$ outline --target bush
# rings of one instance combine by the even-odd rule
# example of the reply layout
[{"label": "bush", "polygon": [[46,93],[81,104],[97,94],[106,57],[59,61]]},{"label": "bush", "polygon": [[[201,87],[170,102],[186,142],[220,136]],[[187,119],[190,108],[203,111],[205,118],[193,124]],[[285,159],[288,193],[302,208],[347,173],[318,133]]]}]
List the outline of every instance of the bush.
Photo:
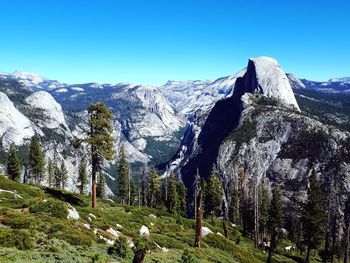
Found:
[{"label": "bush", "polygon": [[179,249],[183,249],[184,247],[184,245],[179,241],[174,238],[172,238],[162,234],[152,234],[152,237],[157,244],[162,247]]},{"label": "bush", "polygon": [[54,234],[53,236],[59,239],[65,240],[66,241],[72,245],[77,246],[90,246],[92,245],[92,241],[94,238],[93,236],[86,232],[82,230],[76,229],[68,229],[64,232],[59,232]]},{"label": "bush", "polygon": [[40,201],[30,206],[30,210],[28,210],[32,213],[46,213],[54,217],[58,218],[63,219],[67,218],[68,213],[66,204],[61,201],[58,201],[53,199],[49,199],[45,201]]},{"label": "bush", "polygon": [[188,249],[185,249],[181,258],[180,262],[183,263],[195,263],[196,261],[194,257],[190,252]]},{"label": "bush", "polygon": [[129,246],[126,238],[122,236],[120,236],[116,241],[115,239],[114,245],[108,248],[108,254],[114,256],[122,258],[126,258],[129,253]]},{"label": "bush", "polygon": [[12,213],[8,213],[10,214],[6,214],[3,221],[3,224],[9,226],[14,229],[33,229],[35,221],[35,218],[32,217],[24,214]]},{"label": "bush", "polygon": [[17,249],[24,250],[32,249],[33,247],[33,240],[31,237],[30,233],[26,230],[15,230],[17,229],[11,230],[13,229],[0,228],[0,246],[9,247],[16,247]]}]

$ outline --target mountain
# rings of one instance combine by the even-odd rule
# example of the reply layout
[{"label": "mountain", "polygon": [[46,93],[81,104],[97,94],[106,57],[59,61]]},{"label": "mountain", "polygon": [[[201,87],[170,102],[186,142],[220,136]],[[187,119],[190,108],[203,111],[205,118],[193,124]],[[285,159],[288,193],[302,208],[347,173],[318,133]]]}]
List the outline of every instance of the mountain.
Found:
[{"label": "mountain", "polygon": [[305,191],[307,187],[305,183],[311,169],[315,168],[321,175],[321,180],[325,185],[335,178],[340,178],[345,188],[350,182],[345,175],[350,168],[350,160],[348,150],[350,138],[349,132],[342,130],[335,126],[321,122],[317,116],[303,112],[303,108],[297,102],[288,79],[275,60],[264,58],[249,59],[247,70],[243,77],[237,79],[232,95],[218,101],[205,119],[198,122],[196,132],[187,131],[188,137],[183,140],[184,155],[180,167],[182,177],[188,187],[192,188],[194,177],[198,169],[201,177],[208,178],[213,166],[218,168],[223,178],[227,193],[230,183],[239,184],[239,171],[244,170],[249,181],[267,182],[278,185],[287,195],[289,201],[298,201],[305,196]]}]

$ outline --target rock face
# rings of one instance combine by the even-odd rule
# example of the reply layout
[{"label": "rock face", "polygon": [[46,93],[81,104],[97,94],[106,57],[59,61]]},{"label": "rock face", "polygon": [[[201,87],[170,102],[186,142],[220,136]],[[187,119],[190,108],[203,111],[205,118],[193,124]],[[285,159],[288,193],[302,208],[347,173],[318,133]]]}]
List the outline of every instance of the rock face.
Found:
[{"label": "rock face", "polygon": [[29,119],[18,110],[10,100],[6,94],[0,92],[0,134],[2,141],[2,145],[6,148],[12,143],[19,145],[24,143],[24,141],[30,139],[35,133],[33,125]]},{"label": "rock face", "polygon": [[41,110],[44,116],[44,123],[40,123],[42,127],[46,127],[50,129],[54,129],[59,128],[61,124],[63,128],[68,129],[68,125],[67,125],[63,111],[61,105],[57,103],[53,97],[47,92],[43,91],[38,91],[26,98],[26,102],[34,109]]},{"label": "rock face", "polygon": [[203,125],[198,136],[192,136],[192,141],[185,137],[184,141],[190,145],[186,154],[190,156],[189,162],[181,169],[185,182],[190,186],[193,180],[193,176],[198,168],[203,177],[207,177],[216,161],[216,157],[218,154],[219,148],[222,142],[229,134],[229,133],[239,125],[241,113],[245,105],[241,99],[244,94],[251,93],[256,93],[268,98],[273,98],[292,110],[300,111],[289,83],[288,79],[274,59],[262,57],[249,60],[246,73],[241,77],[237,78],[233,92],[231,96],[218,101],[210,112]]},{"label": "rock face", "polygon": [[261,57],[257,58],[249,59],[246,76],[244,76],[245,80],[244,85],[244,93],[260,93],[268,97],[276,98],[294,107],[299,110],[300,110],[298,105],[296,101],[291,87],[289,81],[287,77],[282,70],[276,60],[268,57]]}]

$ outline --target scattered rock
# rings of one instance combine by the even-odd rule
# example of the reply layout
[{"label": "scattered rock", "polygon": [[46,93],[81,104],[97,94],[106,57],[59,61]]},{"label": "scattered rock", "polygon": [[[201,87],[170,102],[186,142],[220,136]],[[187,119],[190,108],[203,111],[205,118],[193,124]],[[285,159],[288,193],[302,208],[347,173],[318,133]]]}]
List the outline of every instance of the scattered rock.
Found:
[{"label": "scattered rock", "polygon": [[154,219],[157,218],[154,214],[150,214],[149,217]]},{"label": "scattered rock", "polygon": [[68,212],[67,219],[71,219],[76,220],[80,218],[79,214],[75,208],[71,205],[68,203],[67,202],[68,208]]},{"label": "scattered rock", "polygon": [[150,235],[148,227],[144,225],[142,225],[142,227],[140,229],[140,235],[144,235],[149,236]]},{"label": "scattered rock", "polygon": [[88,229],[91,229],[90,224],[85,224],[84,222],[83,226]]},{"label": "scattered rock", "polygon": [[224,237],[222,236],[224,235],[219,232],[217,232],[217,235]]},{"label": "scattered rock", "polygon": [[119,224],[116,224],[116,227],[121,228],[123,228],[123,226]]},{"label": "scattered rock", "polygon": [[16,191],[12,191],[0,189],[0,192],[4,192],[9,193],[14,195],[14,198],[18,198],[23,199],[23,197],[18,194],[17,193]]},{"label": "scattered rock", "polygon": [[[89,212],[89,216],[95,219],[96,219],[96,216],[94,214],[90,213]],[[91,218],[90,217],[90,219],[91,219]]]},{"label": "scattered rock", "polygon": [[109,233],[116,238],[118,238],[120,236],[120,232],[115,230],[114,229],[110,227],[108,230],[105,231]]},{"label": "scattered rock", "polygon": [[152,225],[150,226],[154,226],[154,223],[153,222],[149,223]]},{"label": "scattered rock", "polygon": [[207,227],[202,227],[202,236],[204,237],[209,234],[212,233],[214,233]]}]

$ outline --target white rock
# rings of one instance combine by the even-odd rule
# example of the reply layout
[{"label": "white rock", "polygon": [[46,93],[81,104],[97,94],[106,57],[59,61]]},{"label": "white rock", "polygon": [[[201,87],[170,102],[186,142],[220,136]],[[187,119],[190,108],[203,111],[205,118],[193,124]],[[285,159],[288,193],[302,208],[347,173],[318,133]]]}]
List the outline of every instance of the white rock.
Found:
[{"label": "white rock", "polygon": [[96,219],[96,216],[94,214],[90,213],[89,212],[89,216],[95,219]]},{"label": "white rock", "polygon": [[140,235],[150,236],[148,235],[150,235],[148,227],[144,225],[142,225],[142,228],[141,226],[139,233],[140,231]]},{"label": "white rock", "polygon": [[120,236],[120,232],[115,230],[114,229],[110,227],[111,228],[107,229],[107,233],[108,232],[114,236],[114,237],[118,238]]},{"label": "white rock", "polygon": [[155,219],[157,218],[154,214],[150,214],[149,217]]},{"label": "white rock", "polygon": [[219,232],[217,232],[217,235],[222,236],[224,235]]},{"label": "white rock", "polygon": [[91,229],[90,224],[88,224],[84,223],[83,226],[88,229]]},{"label": "white rock", "polygon": [[9,193],[14,195],[14,198],[18,198],[22,199],[24,198],[20,195],[16,193],[18,192],[14,191],[12,191],[0,189],[0,194],[2,192]]},{"label": "white rock", "polygon": [[214,233],[207,227],[202,227],[202,236],[204,237],[211,233]]},{"label": "white rock", "polygon": [[79,214],[75,208],[71,205],[68,203],[67,202],[68,208],[68,212],[67,219],[71,219],[76,220],[80,218]]},{"label": "white rock", "polygon": [[153,222],[149,223],[152,225],[150,226],[154,226],[154,223]]},{"label": "white rock", "polygon": [[123,226],[119,224],[116,224],[116,227],[121,228],[123,228]]}]

